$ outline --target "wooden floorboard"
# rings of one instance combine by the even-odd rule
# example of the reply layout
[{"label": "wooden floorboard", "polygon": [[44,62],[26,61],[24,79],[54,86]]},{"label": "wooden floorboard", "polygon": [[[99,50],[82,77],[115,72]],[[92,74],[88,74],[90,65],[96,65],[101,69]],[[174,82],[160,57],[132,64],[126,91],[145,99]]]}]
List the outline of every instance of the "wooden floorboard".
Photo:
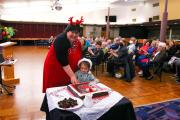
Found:
[{"label": "wooden floorboard", "polygon": [[[41,91],[42,91],[42,82],[43,66],[44,60],[48,50],[48,48],[44,47],[22,46],[16,46],[14,49],[14,57],[18,59],[18,61],[15,65],[15,76],[20,78],[20,84],[16,86],[16,88],[14,92],[14,96],[0,95],[0,120],[41,120],[45,119],[45,114],[39,110],[44,96]],[[110,77],[106,72],[102,73],[103,72],[98,72],[97,78],[103,83],[108,86],[117,91],[123,95],[131,100],[134,106],[137,106],[156,102],[165,101],[171,99],[180,98],[180,85],[177,85],[173,77],[171,77],[171,74],[163,73],[162,83],[156,76],[152,81],[142,79],[142,78],[136,76],[132,82],[128,83],[123,80]]]}]

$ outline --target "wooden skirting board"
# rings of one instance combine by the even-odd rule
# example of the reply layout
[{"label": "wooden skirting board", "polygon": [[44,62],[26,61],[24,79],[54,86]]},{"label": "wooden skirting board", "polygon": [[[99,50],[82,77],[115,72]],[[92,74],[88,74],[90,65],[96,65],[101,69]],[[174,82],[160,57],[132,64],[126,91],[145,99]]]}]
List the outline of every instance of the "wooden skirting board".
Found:
[{"label": "wooden skirting board", "polygon": [[24,41],[28,41],[33,40],[31,41],[44,40],[49,40],[49,38],[12,38],[11,40]]}]

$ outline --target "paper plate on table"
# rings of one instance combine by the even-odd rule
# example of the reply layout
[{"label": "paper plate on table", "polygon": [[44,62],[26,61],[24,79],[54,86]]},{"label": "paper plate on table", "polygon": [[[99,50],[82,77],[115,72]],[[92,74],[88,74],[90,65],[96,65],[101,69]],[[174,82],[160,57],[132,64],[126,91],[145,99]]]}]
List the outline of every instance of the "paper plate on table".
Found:
[{"label": "paper plate on table", "polygon": [[[57,103],[58,104],[58,108],[62,110],[75,110],[80,108],[81,106],[82,108],[83,102],[80,98],[74,97],[62,97],[62,99],[61,97]],[[77,105],[76,105],[72,107],[64,108],[59,106],[58,102],[61,101],[65,99],[65,98],[68,99],[70,98],[77,101]]]}]

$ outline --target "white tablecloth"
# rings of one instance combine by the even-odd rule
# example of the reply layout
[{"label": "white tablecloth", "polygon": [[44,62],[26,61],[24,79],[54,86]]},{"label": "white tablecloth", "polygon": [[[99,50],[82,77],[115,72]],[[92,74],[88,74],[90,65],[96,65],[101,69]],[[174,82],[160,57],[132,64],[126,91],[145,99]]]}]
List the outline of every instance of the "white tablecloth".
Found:
[{"label": "white tablecloth", "polygon": [[[97,98],[93,99],[93,106],[89,108],[84,106],[81,107],[81,108],[74,110],[70,110],[73,112],[78,115],[81,119],[82,120],[93,120],[97,119],[107,112],[107,111],[123,98],[123,96],[117,92],[115,91],[110,91],[108,96],[104,97]],[[56,108],[58,108],[58,102],[61,97],[69,97],[73,96],[69,90],[68,90],[66,86],[62,86],[64,87],[56,87],[47,89],[46,92],[47,99],[49,110],[50,111]],[[98,84],[107,88],[108,89],[109,89],[108,87],[100,83],[98,83]]]}]

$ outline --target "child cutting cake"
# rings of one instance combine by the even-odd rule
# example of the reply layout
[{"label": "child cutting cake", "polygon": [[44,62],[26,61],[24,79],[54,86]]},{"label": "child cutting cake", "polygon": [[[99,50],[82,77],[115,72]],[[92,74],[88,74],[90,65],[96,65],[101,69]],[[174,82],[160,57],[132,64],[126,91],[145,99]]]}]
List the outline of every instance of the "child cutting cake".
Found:
[{"label": "child cutting cake", "polygon": [[78,65],[79,69],[75,74],[77,78],[80,83],[85,82],[98,83],[99,82],[94,76],[91,72],[90,70],[92,67],[92,63],[90,59],[84,58],[80,60],[79,59]]}]

